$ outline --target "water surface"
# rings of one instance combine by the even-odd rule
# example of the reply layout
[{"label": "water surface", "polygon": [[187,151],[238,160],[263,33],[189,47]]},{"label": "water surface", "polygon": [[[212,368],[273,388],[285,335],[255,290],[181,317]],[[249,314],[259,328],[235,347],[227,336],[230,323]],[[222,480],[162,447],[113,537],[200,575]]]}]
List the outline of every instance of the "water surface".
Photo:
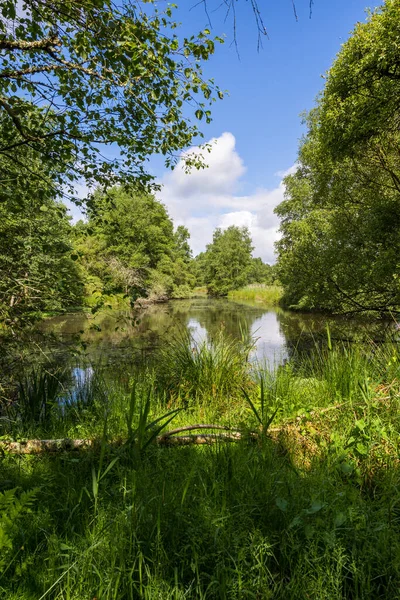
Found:
[{"label": "water surface", "polygon": [[239,338],[248,331],[254,340],[252,359],[268,363],[272,367],[282,363],[297,349],[304,350],[327,339],[327,326],[333,340],[352,341],[363,339],[382,340],[392,324],[369,320],[355,320],[311,314],[302,314],[267,308],[256,304],[232,302],[226,299],[210,299],[202,297],[185,300],[174,300],[164,304],[154,305],[139,313],[125,311],[105,310],[93,316],[81,313],[59,316],[48,320],[41,325],[43,331],[55,333],[60,340],[67,343],[73,340],[80,342],[82,351],[74,360],[78,363],[83,354],[90,362],[102,361],[107,364],[130,362],[140,363],[151,358],[157,348],[188,331],[196,342],[211,341],[223,330],[228,336]]}]

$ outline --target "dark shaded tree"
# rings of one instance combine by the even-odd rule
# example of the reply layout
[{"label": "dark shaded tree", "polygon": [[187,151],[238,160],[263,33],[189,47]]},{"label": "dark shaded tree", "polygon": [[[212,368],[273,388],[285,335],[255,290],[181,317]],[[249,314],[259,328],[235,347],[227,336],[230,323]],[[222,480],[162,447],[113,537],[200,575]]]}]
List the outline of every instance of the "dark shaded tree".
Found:
[{"label": "dark shaded tree", "polygon": [[[83,289],[79,267],[76,262],[77,257],[73,248],[72,229],[64,206],[54,198],[53,187],[47,183],[55,180],[54,172],[41,162],[28,146],[21,153],[21,159],[36,176],[27,178],[23,171],[4,155],[0,155],[1,184],[0,189],[0,322],[15,329],[28,322],[43,312],[52,311],[61,311],[81,304]],[[5,119],[0,117],[0,140],[6,124]]]}]

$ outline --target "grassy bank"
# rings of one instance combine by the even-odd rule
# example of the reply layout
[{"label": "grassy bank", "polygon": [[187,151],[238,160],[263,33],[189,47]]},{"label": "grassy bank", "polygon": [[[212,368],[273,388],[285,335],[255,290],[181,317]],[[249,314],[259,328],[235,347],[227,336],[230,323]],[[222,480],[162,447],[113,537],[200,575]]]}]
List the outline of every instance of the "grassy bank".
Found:
[{"label": "grassy bank", "polygon": [[246,301],[253,302],[267,306],[278,306],[283,294],[283,290],[280,286],[274,285],[269,285],[253,284],[241,289],[229,292],[228,297],[230,299],[240,301]]},{"label": "grassy bank", "polygon": [[[397,346],[325,347],[307,358],[297,357],[272,373],[247,362],[248,340],[235,342],[221,338],[208,348],[183,338],[161,351],[156,369],[128,375],[123,369],[116,379],[99,369],[68,397],[68,381],[60,370],[56,376],[32,372],[21,383],[16,401],[3,416],[3,437],[98,437],[100,449],[87,452],[18,457],[5,454],[0,459],[0,596],[9,599],[182,599],[261,598],[286,599],[400,598],[400,474],[399,470],[400,372]],[[174,416],[167,429],[198,423],[215,423],[240,429],[243,438],[239,442],[175,448],[155,445],[152,441],[159,428]],[[129,441],[117,447],[110,443],[118,438]]]}]

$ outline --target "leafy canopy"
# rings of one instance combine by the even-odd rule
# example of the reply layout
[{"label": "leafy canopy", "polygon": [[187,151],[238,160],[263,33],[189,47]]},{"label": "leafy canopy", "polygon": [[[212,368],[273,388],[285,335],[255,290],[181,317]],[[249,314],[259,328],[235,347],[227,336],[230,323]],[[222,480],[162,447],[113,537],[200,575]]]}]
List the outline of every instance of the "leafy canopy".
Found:
[{"label": "leafy canopy", "polygon": [[214,51],[214,42],[207,29],[195,36],[179,38],[170,5],[161,13],[152,1],[122,0],[116,4],[108,0],[2,0],[0,8],[0,113],[7,123],[8,133],[1,141],[0,155],[14,161],[31,176],[21,154],[27,145],[35,156],[57,168],[57,183],[72,194],[75,182],[83,176],[89,185],[111,185],[118,181],[138,180],[145,184],[151,179],[143,164],[152,153],[162,153],[168,166],[173,165],[181,148],[188,146],[199,133],[198,127],[188,119],[187,106],[197,119],[211,120],[209,105],[223,93],[210,81],[203,80],[201,65]]},{"label": "leafy canopy", "polygon": [[[0,171],[2,175],[2,184],[0,188],[0,323],[8,325],[14,329],[31,320],[35,313],[46,311],[61,311],[81,304],[83,289],[80,273],[72,243],[72,229],[64,206],[56,200],[51,188],[45,181],[46,170],[39,157],[34,154],[29,147],[23,147],[24,161],[38,178],[27,178],[3,157],[0,155]],[[0,117],[0,141],[2,137],[1,127],[4,123]],[[52,177],[51,171],[46,177]],[[3,176],[6,171],[9,177]]]},{"label": "leafy canopy", "polygon": [[328,75],[325,88],[315,110],[310,113],[308,120],[309,132],[300,146],[298,171],[286,179],[286,197],[276,210],[281,219],[281,238],[278,243],[280,279],[284,285],[287,304],[301,308],[321,309],[333,312],[357,312],[372,310],[381,313],[400,309],[399,265],[400,241],[400,163],[398,149],[400,145],[399,121],[400,117],[399,95],[400,39],[400,0],[388,0],[382,8],[371,14],[367,23],[358,25],[350,38],[344,45]]},{"label": "leafy canopy", "polygon": [[320,138],[326,150],[334,159],[349,156],[363,155],[371,145],[390,134],[396,134],[399,129],[400,61],[400,0],[386,0],[382,7],[370,14],[367,23],[357,25],[350,38],[342,47],[340,54],[328,73],[325,89],[319,104],[320,116]]},{"label": "leafy canopy", "polygon": [[87,224],[79,223],[76,227],[76,246],[89,283],[97,284],[96,292],[110,294],[122,292],[133,300],[139,296],[155,295],[164,297],[179,294],[178,288],[185,286],[185,294],[189,293],[195,281],[190,271],[191,254],[188,242],[190,236],[186,228],[181,226],[174,232],[173,224],[164,205],[151,194],[132,186],[114,187],[105,192],[95,191],[89,210]]},{"label": "leafy canopy", "polygon": [[247,284],[248,282],[252,264],[252,242],[248,228],[244,227],[230,226],[224,231],[219,228],[215,230],[212,243],[208,245],[205,254],[200,258],[205,272],[205,281],[209,295],[222,296],[227,295],[230,290],[237,289]]}]

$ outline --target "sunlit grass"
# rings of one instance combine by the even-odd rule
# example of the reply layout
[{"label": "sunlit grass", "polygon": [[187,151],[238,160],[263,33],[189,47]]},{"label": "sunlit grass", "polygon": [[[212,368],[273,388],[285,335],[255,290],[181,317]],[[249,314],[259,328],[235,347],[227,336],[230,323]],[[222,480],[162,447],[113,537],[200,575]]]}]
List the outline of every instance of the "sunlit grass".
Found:
[{"label": "sunlit grass", "polygon": [[271,285],[253,284],[241,289],[229,292],[228,298],[232,300],[253,302],[259,304],[267,306],[278,306],[283,294],[283,288],[276,285]]}]

